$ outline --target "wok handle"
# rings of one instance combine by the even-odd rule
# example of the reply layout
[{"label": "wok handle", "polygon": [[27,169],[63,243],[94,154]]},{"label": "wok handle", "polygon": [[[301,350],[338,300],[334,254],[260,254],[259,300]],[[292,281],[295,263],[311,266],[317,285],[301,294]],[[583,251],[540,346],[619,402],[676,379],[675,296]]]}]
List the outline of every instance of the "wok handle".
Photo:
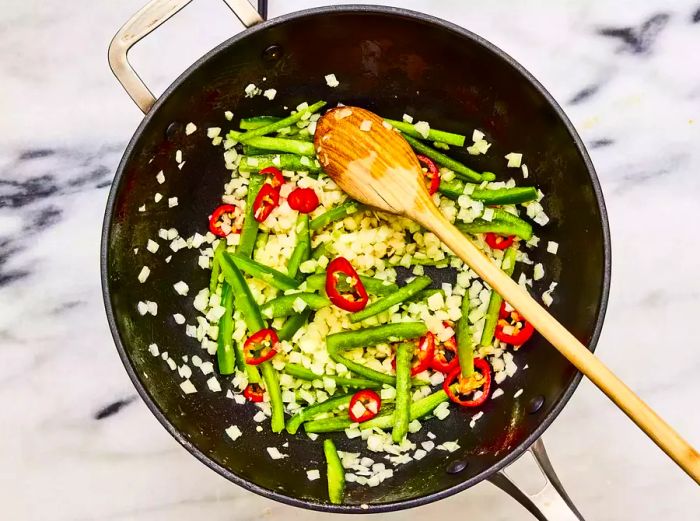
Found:
[{"label": "wok handle", "polygon": [[[131,17],[118,31],[109,46],[108,58],[110,67],[117,79],[137,105],[146,114],[156,101],[155,97],[132,67],[128,60],[128,52],[134,44],[149,34],[193,0],[151,0],[148,4]],[[263,19],[254,7],[246,0],[223,0],[246,28],[263,21]],[[266,0],[260,0],[266,10]]]},{"label": "wok handle", "polygon": [[534,471],[539,471],[546,482],[542,488],[537,493],[530,493],[526,492],[514,482],[513,478],[508,476],[508,467],[490,477],[489,481],[518,501],[540,521],[585,521],[564,489],[556,474],[548,457],[542,440],[538,439],[529,449],[529,453],[533,456],[538,468]]}]

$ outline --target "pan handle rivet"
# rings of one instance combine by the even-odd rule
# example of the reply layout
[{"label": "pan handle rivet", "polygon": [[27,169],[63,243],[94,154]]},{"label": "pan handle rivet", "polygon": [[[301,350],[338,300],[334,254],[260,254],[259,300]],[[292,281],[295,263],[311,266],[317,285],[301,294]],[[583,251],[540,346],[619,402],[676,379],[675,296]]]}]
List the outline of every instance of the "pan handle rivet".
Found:
[{"label": "pan handle rivet", "polygon": [[542,395],[538,395],[531,400],[527,406],[527,410],[529,414],[533,414],[539,411],[543,405],[545,400]]},{"label": "pan handle rivet", "polygon": [[449,474],[457,474],[461,472],[468,466],[468,462],[465,460],[454,460],[447,465],[446,472]]},{"label": "pan handle rivet", "polygon": [[272,62],[277,60],[283,55],[282,47],[278,45],[274,44],[266,48],[263,52],[262,56],[265,61]]}]

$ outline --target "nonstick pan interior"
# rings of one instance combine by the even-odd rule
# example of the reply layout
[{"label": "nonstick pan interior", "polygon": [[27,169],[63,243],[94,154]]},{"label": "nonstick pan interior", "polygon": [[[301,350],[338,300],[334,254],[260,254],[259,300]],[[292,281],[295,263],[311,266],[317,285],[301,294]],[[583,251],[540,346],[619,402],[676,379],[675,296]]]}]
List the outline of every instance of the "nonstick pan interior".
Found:
[{"label": "nonstick pan interior", "polygon": [[[514,355],[520,371],[501,385],[505,395],[484,405],[484,416],[470,429],[471,414],[455,409],[445,421],[432,420],[413,440],[420,442],[430,430],[442,441],[457,440],[462,448],[453,454],[434,450],[425,459],[397,468],[394,477],[373,488],[349,485],[345,506],[329,506],[324,480],[308,481],[304,470],[323,467],[322,443],[303,436],[273,435],[266,424],[262,433],[256,433],[252,407],[237,406],[222,393],[208,392],[203,374],[192,376],[199,392],[183,397],[177,377],[160,358],[151,357],[146,346],[153,342],[177,361],[184,355],[207,356],[195,339],[187,337],[171,316],[181,312],[191,324],[196,317],[191,298],[208,283],[208,273],[197,267],[196,250],[177,253],[169,264],[145,251],[146,240],[157,237],[159,229],[175,227],[183,237],[206,230],[206,216],[217,205],[229,173],[224,167],[221,148],[213,148],[203,129],[214,126],[230,128],[223,111],[232,110],[236,118],[285,112],[282,107],[320,99],[362,106],[397,120],[404,113],[414,114],[438,128],[470,134],[473,127],[483,130],[494,144],[487,156],[464,158],[477,170],[492,170],[503,180],[513,175],[522,184],[519,171],[505,168],[504,154],[522,151],[530,173],[528,181],[545,192],[544,206],[553,222],[535,231],[542,241],[554,240],[560,244],[557,257],[540,248],[530,258],[545,265],[546,278],[534,284],[533,294],[540,295],[553,279],[559,282],[551,309],[556,318],[592,349],[598,337],[607,298],[610,254],[606,217],[596,177],[582,144],[561,111],[541,86],[507,56],[468,32],[432,18],[388,8],[338,8],[299,13],[268,22],[232,39],[205,56],[170,87],[142,123],[128,147],[118,171],[108,205],[103,242],[103,280],[108,316],[120,354],[137,388],[160,421],[194,455],[231,480],[263,495],[300,506],[341,511],[377,511],[412,506],[443,497],[476,483],[516,457],[540,435],[566,402],[579,378],[573,367],[539,336]],[[259,96],[245,100],[244,89],[249,82],[279,91],[273,103]],[[139,300],[152,300],[159,304],[158,316],[140,316],[135,309]],[[341,450],[359,451],[363,443],[341,435],[332,436]],[[152,202],[155,192],[180,198],[176,209]],[[287,441],[289,458],[272,461],[265,447],[280,447]],[[234,443],[223,432],[231,423],[239,426],[245,435]],[[173,283],[184,279],[191,289],[187,299],[174,294]],[[146,285],[137,282],[137,273],[146,262],[152,270]],[[328,88],[323,77],[333,72],[341,82],[337,89]],[[183,127],[192,120],[201,131],[186,137]],[[180,149],[186,164],[179,171],[173,158]],[[163,169],[167,183],[159,185],[154,176]],[[525,392],[515,400],[512,395],[521,387]],[[137,211],[146,202],[147,212]]]}]

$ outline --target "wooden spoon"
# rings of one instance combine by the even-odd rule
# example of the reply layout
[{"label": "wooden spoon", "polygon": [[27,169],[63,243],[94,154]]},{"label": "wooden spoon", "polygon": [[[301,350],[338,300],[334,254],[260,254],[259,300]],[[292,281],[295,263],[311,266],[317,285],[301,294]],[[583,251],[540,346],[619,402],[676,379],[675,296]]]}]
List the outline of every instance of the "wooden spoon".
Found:
[{"label": "wooden spoon", "polygon": [[326,173],[353,199],[381,210],[412,219],[437,236],[458,256],[520,313],[556,348],[611,399],[624,412],[664,451],[697,482],[700,483],[700,455],[642,400],[635,394],[533,298],[495,265],[463,234],[443,216],[427,192],[422,171],[414,152],[398,132],[383,124],[383,119],[371,112],[357,107],[339,107],[329,111],[318,121],[315,136],[315,145],[318,157]]}]

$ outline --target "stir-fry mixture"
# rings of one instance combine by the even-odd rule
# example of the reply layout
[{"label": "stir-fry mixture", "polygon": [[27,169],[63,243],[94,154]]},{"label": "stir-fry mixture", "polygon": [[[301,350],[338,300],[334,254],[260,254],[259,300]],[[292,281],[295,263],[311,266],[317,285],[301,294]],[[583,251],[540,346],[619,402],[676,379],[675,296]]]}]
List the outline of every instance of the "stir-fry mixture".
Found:
[{"label": "stir-fry mixture", "polygon": [[[341,504],[345,486],[375,486],[392,476],[396,467],[422,458],[431,450],[457,451],[459,444],[424,431],[453,412],[470,415],[472,428],[482,415],[481,406],[505,393],[497,386],[518,370],[513,354],[533,336],[533,327],[433,236],[409,220],[375,211],[349,199],[323,171],[315,157],[313,137],[317,121],[327,103],[301,104],[286,117],[260,116],[238,120],[238,130],[207,129],[208,136],[222,152],[231,179],[222,187],[221,204],[203,211],[202,233],[184,239],[174,230],[161,230],[160,237],[171,243],[166,255],[187,248],[200,249],[199,267],[211,271],[210,286],[199,289],[192,302],[199,314],[192,325],[179,313],[172,318],[205,349],[179,365],[154,343],[148,348],[182,376],[181,390],[188,395],[200,391],[192,380],[192,367],[200,369],[211,392],[223,392],[241,407],[252,401],[256,429],[325,438],[318,451],[326,456],[329,500]],[[509,153],[500,173],[478,172],[450,157],[450,151],[464,147],[472,155],[487,154],[490,146],[482,132],[473,129],[470,145],[464,135],[432,129],[428,123],[405,115],[401,121],[387,119],[384,124],[402,134],[415,150],[425,173],[425,184],[444,215],[466,234],[504,271],[512,276],[519,264],[519,283],[526,288],[545,276],[543,267],[530,261],[527,251],[540,246],[532,222],[542,226],[549,222],[540,202],[544,195],[533,186],[519,186],[505,174],[513,167],[522,179],[529,174],[520,154]],[[326,434],[338,431],[363,440],[368,452],[341,452]],[[254,435],[232,425],[225,431],[231,440]],[[272,459],[285,458],[283,442],[266,450]],[[156,302],[139,302],[138,312],[157,314]],[[183,280],[173,286],[178,295],[189,296],[189,286]],[[320,479],[322,471],[309,467],[308,480]],[[550,306],[555,282],[541,297]],[[159,241],[149,240],[146,250],[157,253]],[[145,283],[150,270],[145,265],[138,278]],[[549,241],[547,251],[556,255],[558,244]],[[175,158],[180,168],[185,161],[179,153]],[[189,123],[187,133],[197,132],[195,124]],[[248,89],[248,95],[260,94],[259,88]],[[422,429],[422,442],[413,441]]]}]

